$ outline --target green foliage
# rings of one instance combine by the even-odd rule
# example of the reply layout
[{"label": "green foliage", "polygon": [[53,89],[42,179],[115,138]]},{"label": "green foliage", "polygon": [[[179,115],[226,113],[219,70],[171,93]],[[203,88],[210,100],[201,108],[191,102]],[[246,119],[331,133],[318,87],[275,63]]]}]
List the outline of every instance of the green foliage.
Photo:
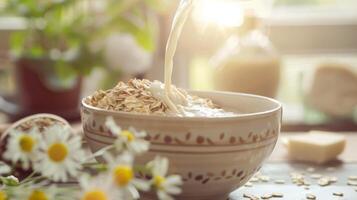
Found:
[{"label": "green foliage", "polygon": [[18,57],[39,58],[49,59],[54,61],[54,70],[59,77],[66,78],[71,77],[78,74],[85,75],[89,74],[94,67],[105,66],[102,49],[93,49],[91,44],[95,41],[101,40],[114,32],[125,32],[133,35],[141,46],[148,51],[153,51],[155,47],[154,37],[156,32],[155,27],[156,23],[154,18],[148,14],[163,8],[157,5],[162,0],[150,0],[146,1],[132,0],[99,0],[105,3],[104,9],[97,13],[92,7],[96,0],[23,0],[8,0],[5,8],[3,14],[23,17],[27,26],[25,30],[13,33],[11,37],[11,48],[13,53]]}]

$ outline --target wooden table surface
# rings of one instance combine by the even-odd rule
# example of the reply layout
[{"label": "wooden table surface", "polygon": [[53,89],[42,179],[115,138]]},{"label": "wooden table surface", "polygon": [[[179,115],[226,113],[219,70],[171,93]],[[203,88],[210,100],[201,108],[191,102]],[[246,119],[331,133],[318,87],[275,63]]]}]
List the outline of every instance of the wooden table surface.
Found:
[{"label": "wooden table surface", "polygon": [[[347,139],[346,149],[341,155],[338,160],[335,161],[323,166],[314,166],[313,164],[296,162],[289,159],[285,148],[281,141],[286,136],[295,134],[297,133],[282,133],[274,151],[262,168],[261,173],[270,177],[269,182],[264,182],[260,181],[252,183],[252,187],[243,187],[233,192],[230,197],[230,200],[250,199],[244,197],[244,194],[252,194],[258,197],[262,195],[277,192],[285,195],[281,198],[273,198],[273,199],[296,200],[306,199],[306,194],[311,193],[315,195],[317,200],[357,200],[357,186],[352,187],[347,185],[348,176],[357,176],[357,133],[350,132],[348,133],[340,133],[345,135]],[[338,181],[328,186],[322,187],[317,184],[317,180],[310,178],[311,173],[306,172],[306,168],[314,168],[315,170],[314,174],[320,174],[324,176],[333,176],[338,178]],[[311,184],[308,190],[301,186],[297,186],[292,183],[290,176],[291,172],[302,172],[306,174],[306,178]],[[333,196],[334,191],[343,193],[343,197]],[[77,124],[75,127],[76,132],[81,133],[81,127]],[[5,128],[9,125],[0,125],[0,134]],[[284,180],[285,184],[278,184],[273,180]]]}]

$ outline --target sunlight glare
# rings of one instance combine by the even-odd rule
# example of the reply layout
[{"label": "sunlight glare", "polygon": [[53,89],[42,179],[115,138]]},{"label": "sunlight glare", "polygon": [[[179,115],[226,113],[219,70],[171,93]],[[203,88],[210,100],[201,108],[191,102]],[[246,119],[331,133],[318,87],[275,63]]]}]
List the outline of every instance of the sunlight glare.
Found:
[{"label": "sunlight glare", "polygon": [[195,21],[200,24],[205,25],[212,24],[220,26],[233,27],[242,25],[243,19],[243,12],[238,0],[196,0],[195,7],[193,11],[193,17]]}]

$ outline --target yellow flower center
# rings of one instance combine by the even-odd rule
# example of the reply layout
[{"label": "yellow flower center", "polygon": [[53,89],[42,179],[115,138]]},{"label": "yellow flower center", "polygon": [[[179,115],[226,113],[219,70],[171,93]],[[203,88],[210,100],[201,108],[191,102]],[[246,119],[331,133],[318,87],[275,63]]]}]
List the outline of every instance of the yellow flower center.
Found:
[{"label": "yellow flower center", "polygon": [[125,186],[133,179],[134,175],[134,173],[131,167],[127,166],[118,165],[114,170],[114,179],[117,185],[120,186]]},{"label": "yellow flower center", "polygon": [[62,143],[54,143],[49,147],[48,152],[47,152],[50,159],[55,162],[61,162],[67,157],[68,153],[68,149],[66,145]]},{"label": "yellow flower center", "polygon": [[39,190],[34,190],[29,197],[28,200],[47,200],[49,199],[45,193]]},{"label": "yellow flower center", "polygon": [[7,195],[4,191],[0,191],[0,200],[6,200],[7,199]]},{"label": "yellow flower center", "polygon": [[164,177],[160,176],[155,176],[154,179],[154,183],[153,183],[156,188],[161,189],[162,189],[162,185],[166,180]]},{"label": "yellow flower center", "polygon": [[126,137],[129,142],[133,141],[134,139],[135,141],[135,136],[134,135],[131,131],[125,130],[121,132],[121,136]]},{"label": "yellow flower center", "polygon": [[28,153],[32,152],[33,148],[35,145],[35,140],[30,136],[28,135],[24,135],[20,137],[19,144],[22,151]]},{"label": "yellow flower center", "polygon": [[85,193],[82,199],[83,200],[108,200],[107,195],[101,190],[97,189],[95,190],[89,191]]}]

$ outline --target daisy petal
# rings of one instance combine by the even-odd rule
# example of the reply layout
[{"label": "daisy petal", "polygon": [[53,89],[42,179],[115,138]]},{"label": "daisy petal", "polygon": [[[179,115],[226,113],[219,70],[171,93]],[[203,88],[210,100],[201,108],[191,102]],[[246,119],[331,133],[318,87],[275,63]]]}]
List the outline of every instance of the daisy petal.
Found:
[{"label": "daisy petal", "polygon": [[181,193],[182,191],[182,189],[181,188],[174,186],[169,186],[171,185],[165,187],[164,185],[165,190],[164,188],[164,190],[169,194],[171,194],[176,195]]},{"label": "daisy petal", "polygon": [[106,120],[105,125],[109,128],[112,133],[112,134],[116,135],[120,133],[122,131],[120,127],[116,125],[116,124],[113,117],[108,117]]},{"label": "daisy petal", "polygon": [[150,187],[150,184],[146,181],[139,179],[135,179],[134,178],[133,183],[135,186],[137,188],[142,191],[149,191]]},{"label": "daisy petal", "polygon": [[172,175],[168,177],[167,176],[166,183],[171,184],[180,185],[182,184],[182,180],[180,176],[178,175]]},{"label": "daisy petal", "polygon": [[164,192],[159,190],[157,193],[159,200],[174,200],[174,198],[169,195],[168,194]]},{"label": "daisy petal", "polygon": [[128,188],[127,188],[130,194],[133,199],[139,199],[140,197],[139,193],[136,188],[132,186],[128,186]]}]

